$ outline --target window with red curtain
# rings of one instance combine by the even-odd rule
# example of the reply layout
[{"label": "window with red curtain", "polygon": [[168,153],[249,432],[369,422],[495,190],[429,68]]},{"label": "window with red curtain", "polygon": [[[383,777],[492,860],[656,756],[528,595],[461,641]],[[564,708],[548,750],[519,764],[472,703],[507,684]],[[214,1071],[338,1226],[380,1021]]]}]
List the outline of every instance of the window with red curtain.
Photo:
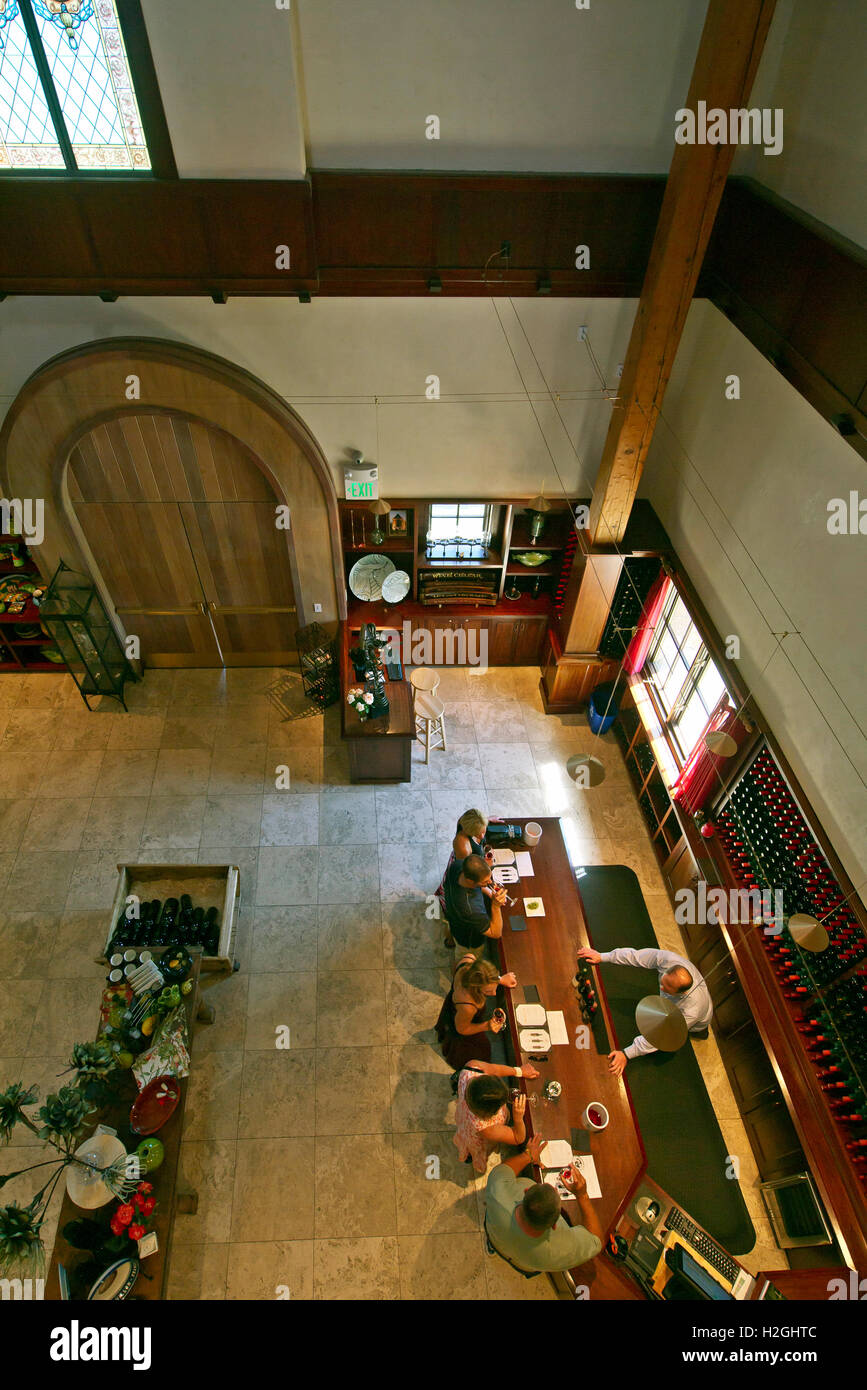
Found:
[{"label": "window with red curtain", "polygon": [[673,789],[673,799],[681,804],[692,815],[703,809],[713,792],[720,786],[721,774],[720,769],[729,759],[713,753],[707,748],[704,741],[708,733],[719,731],[729,734],[740,748],[747,731],[737,716],[737,711],[731,706],[727,692],[721,698],[686,761]]}]

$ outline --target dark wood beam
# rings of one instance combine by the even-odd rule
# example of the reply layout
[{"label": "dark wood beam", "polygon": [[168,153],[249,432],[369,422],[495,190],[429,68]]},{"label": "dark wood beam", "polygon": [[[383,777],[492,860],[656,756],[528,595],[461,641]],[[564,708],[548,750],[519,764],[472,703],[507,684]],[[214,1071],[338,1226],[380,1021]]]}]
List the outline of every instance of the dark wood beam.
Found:
[{"label": "dark wood beam", "polygon": [[[736,147],[734,143],[720,144],[676,144],[662,206],[621,379],[618,402],[614,407],[593,496],[588,530],[595,544],[622,541],[672,367]],[[697,113],[699,100],[725,111],[746,107],[777,0],[710,0],[685,108]]]}]

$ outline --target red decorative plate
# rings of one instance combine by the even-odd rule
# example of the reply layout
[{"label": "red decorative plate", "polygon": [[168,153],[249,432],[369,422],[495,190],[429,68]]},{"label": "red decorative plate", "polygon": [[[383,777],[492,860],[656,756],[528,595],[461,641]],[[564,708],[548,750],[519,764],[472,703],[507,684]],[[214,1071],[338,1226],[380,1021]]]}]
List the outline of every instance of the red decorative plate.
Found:
[{"label": "red decorative plate", "polygon": [[154,1079],[141,1092],[132,1106],[130,1114],[130,1127],[136,1134],[151,1135],[160,1130],[172,1115],[180,1099],[180,1082],[177,1077],[166,1075]]}]

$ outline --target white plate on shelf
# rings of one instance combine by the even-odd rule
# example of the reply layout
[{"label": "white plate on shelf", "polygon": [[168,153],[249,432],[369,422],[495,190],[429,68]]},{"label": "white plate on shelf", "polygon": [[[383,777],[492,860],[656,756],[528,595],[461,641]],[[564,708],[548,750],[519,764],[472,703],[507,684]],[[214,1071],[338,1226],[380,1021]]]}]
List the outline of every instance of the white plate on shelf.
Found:
[{"label": "white plate on shelf", "polygon": [[410,576],[404,571],[396,568],[387,575],[382,584],[382,598],[387,602],[396,604],[402,601],[410,590],[411,584]]},{"label": "white plate on shelf", "polygon": [[394,563],[385,556],[377,554],[368,554],[359,559],[351,568],[349,576],[349,586],[355,597],[365,601],[378,601],[382,598],[383,584],[388,576],[396,569]]}]

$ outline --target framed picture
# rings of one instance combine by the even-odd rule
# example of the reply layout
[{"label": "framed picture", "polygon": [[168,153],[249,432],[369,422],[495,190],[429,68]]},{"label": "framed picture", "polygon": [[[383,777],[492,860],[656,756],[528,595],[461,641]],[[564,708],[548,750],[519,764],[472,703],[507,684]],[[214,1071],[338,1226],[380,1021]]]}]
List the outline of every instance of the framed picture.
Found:
[{"label": "framed picture", "polygon": [[407,520],[407,513],[405,509],[403,510],[393,510],[389,511],[388,527],[388,534],[392,536],[406,537],[408,533]]}]

